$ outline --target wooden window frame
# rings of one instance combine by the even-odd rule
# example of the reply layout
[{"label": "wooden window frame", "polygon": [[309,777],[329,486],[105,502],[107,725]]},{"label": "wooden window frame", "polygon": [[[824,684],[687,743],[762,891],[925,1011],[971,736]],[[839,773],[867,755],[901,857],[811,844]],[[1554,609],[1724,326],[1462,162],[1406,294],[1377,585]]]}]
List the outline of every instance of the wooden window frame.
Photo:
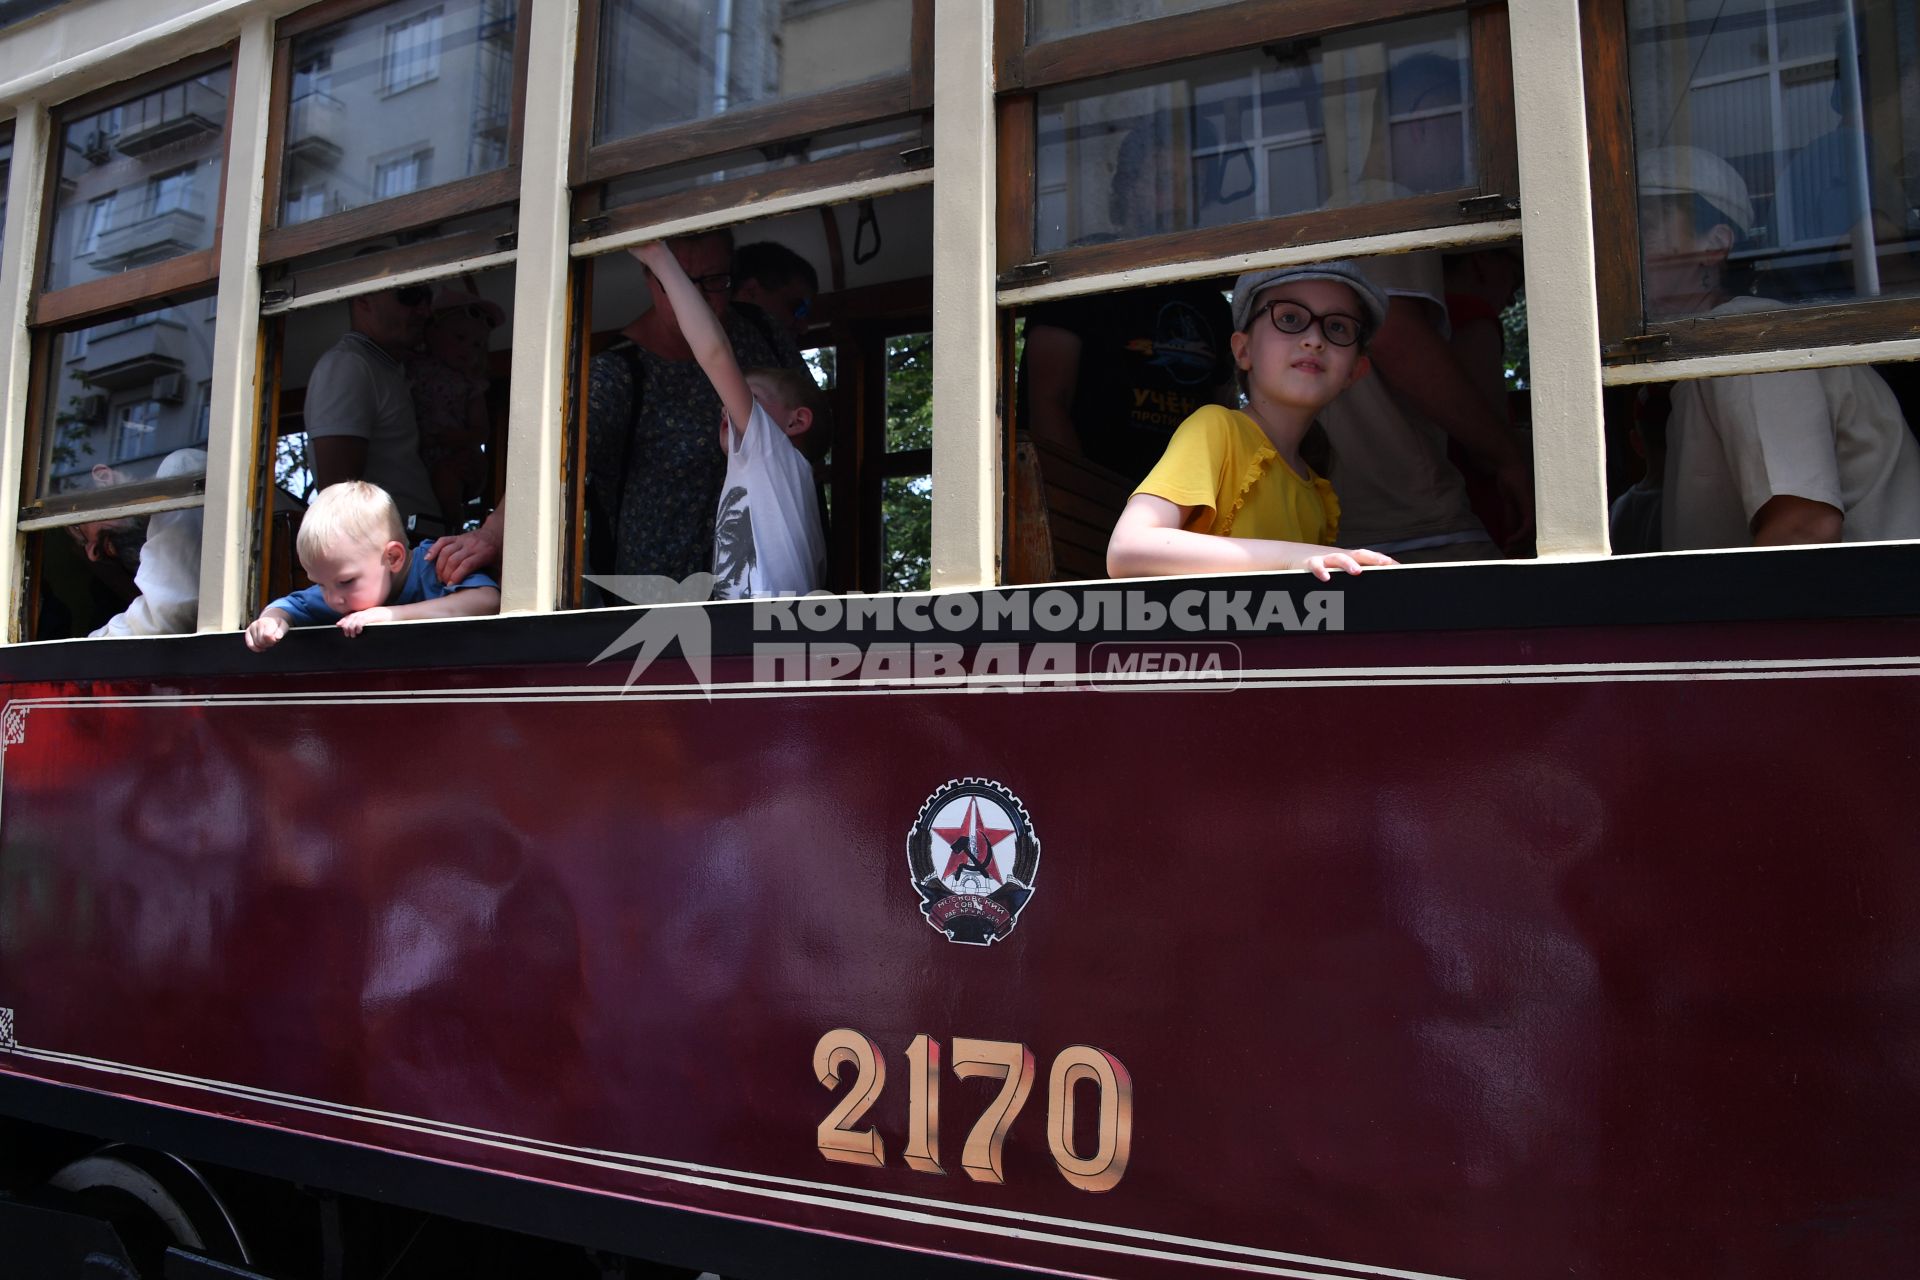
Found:
[{"label": "wooden window frame", "polygon": [[1124,74],[1216,54],[1464,8],[1462,0],[1244,0],[1186,13],[1127,23],[1095,31],[1057,37],[1037,43],[1028,43],[1027,0],[994,0],[996,84],[998,91],[1032,90]]},{"label": "wooden window frame", "polygon": [[[27,321],[31,327],[67,326],[168,303],[172,297],[208,285],[217,278],[233,117],[231,100],[218,145],[221,159],[220,183],[213,200],[213,240],[210,247],[111,275],[51,290],[43,287],[56,233],[60,166],[57,153],[47,164],[41,204],[44,211],[33,256],[33,282]],[[232,69],[238,48],[230,44],[71,99],[53,110],[49,124],[49,145],[58,149],[65,129],[75,119],[138,98],[154,90],[184,82],[223,66]]]},{"label": "wooden window frame", "polygon": [[[905,72],[790,99],[772,102],[594,145],[603,1],[582,0],[575,80],[570,185],[583,190],[577,212],[590,219],[600,214],[599,186],[611,180],[880,121],[932,112],[933,0],[911,0],[909,67]],[[845,168],[829,168],[843,156],[771,174],[780,192],[832,186],[846,181]],[[735,185],[725,183],[684,193],[689,197]],[[678,195],[647,201],[648,206],[663,208]],[[698,211],[701,202],[693,200],[687,211]]]},{"label": "wooden window frame", "polygon": [[[1242,254],[1274,247],[1503,220],[1518,210],[1518,161],[1512,109],[1511,43],[1505,2],[1464,4],[1457,0],[1299,0],[1283,5],[1253,0],[1028,45],[1026,0],[996,0],[998,176],[996,217],[1000,282],[1003,287]],[[1440,13],[1466,14],[1472,75],[1477,182],[1461,189],[1333,210],[1324,210],[1052,251],[1041,257],[1034,248],[1037,100],[1040,89],[1091,81],[1295,39]]]},{"label": "wooden window frame", "polygon": [[1580,0],[1580,9],[1601,336],[1604,365],[1615,366],[1688,358],[1920,338],[1920,297],[1902,296],[1784,305],[1774,310],[1650,320],[1644,314],[1636,169],[1628,75],[1629,32],[1623,0]]},{"label": "wooden window frame", "polygon": [[[744,208],[777,198],[888,178],[907,172],[929,169],[932,164],[931,149],[923,145],[904,150],[876,147],[849,152],[799,166],[704,185],[641,200],[576,217],[572,237],[574,243],[690,218],[696,218],[724,209]],[[592,204],[596,208],[599,202],[596,191]]]},{"label": "wooden window frame", "polygon": [[389,5],[395,0],[328,0],[282,20],[276,27],[264,187],[264,211],[260,263],[267,267],[311,254],[513,204],[519,196],[532,0],[515,0],[514,74],[510,98],[506,165],[496,169],[289,226],[279,225],[285,194],[285,143],[291,108],[294,42],[306,34]]}]

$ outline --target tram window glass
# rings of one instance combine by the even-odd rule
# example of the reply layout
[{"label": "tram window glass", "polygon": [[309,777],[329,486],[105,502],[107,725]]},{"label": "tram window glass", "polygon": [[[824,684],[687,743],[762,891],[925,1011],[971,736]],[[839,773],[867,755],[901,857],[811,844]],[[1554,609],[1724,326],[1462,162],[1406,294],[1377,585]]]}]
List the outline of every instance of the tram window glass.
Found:
[{"label": "tram window glass", "polygon": [[777,147],[754,147],[615,179],[604,184],[603,207],[614,208],[674,195],[697,188],[757,178],[821,162],[866,154],[883,159],[886,170],[897,171],[900,163],[893,153],[919,146],[929,134],[923,117],[915,116],[880,121],[829,131]]},{"label": "tram window glass", "polygon": [[[520,65],[524,58],[523,0],[400,0],[335,17],[338,8],[321,5],[283,23],[275,91],[281,103],[269,182],[269,225],[263,236],[263,260],[277,262],[382,232],[395,232],[514,200],[521,100]],[[365,209],[366,215],[344,221],[337,216]]]},{"label": "tram window glass", "polygon": [[[141,311],[45,337],[50,354],[38,423],[39,446],[34,492],[40,500],[153,481],[170,454],[204,446],[207,432],[199,388],[211,378],[214,302],[210,299]],[[204,472],[204,457],[193,472]]]},{"label": "tram window glass", "polygon": [[514,5],[508,0],[446,0],[425,8],[409,0],[366,13],[296,39],[292,44],[289,113],[284,144],[281,225],[291,225],[504,167],[508,162],[508,133],[513,105]]},{"label": "tram window glass", "polygon": [[857,0],[853,3],[741,4],[717,6],[685,0],[604,0],[600,8],[597,89],[593,141],[603,143],[907,72],[911,53],[912,0]]},{"label": "tram window glass", "polygon": [[1217,7],[1232,0],[1030,0],[1028,7],[1028,34],[1030,40],[1041,40],[1105,29],[1133,22]]},{"label": "tram window glass", "polygon": [[1404,198],[1472,186],[1477,181],[1468,21],[1463,14],[1450,14],[1365,28],[1290,45],[1278,51],[1248,50],[1039,93],[1035,207],[1036,252]]},{"label": "tram window glass", "polygon": [[63,116],[58,128],[58,177],[51,202],[44,288],[56,290],[212,248],[218,223],[224,136],[229,107],[230,68],[222,65],[192,76],[157,85],[99,107]]},{"label": "tram window glass", "polygon": [[1887,0],[1658,0],[1628,7],[1629,64],[1640,213],[1643,299],[1649,321],[1753,307],[1752,299],[1767,299],[1773,306],[1913,293],[1920,280],[1920,111],[1909,88],[1920,69],[1908,6]]},{"label": "tram window glass", "polygon": [[[830,588],[882,589],[883,481],[888,477],[889,397],[907,395],[889,375],[889,338],[929,329],[931,308],[931,196],[924,187],[854,204],[811,209],[731,228],[736,262],[727,310],[744,359],[759,361],[771,350],[780,362],[807,369],[832,406],[833,444],[814,467],[825,496]],[[718,446],[717,413],[703,410],[682,424],[672,422],[683,403],[710,399],[710,386],[696,368],[642,355],[647,381],[641,407],[649,422],[637,437],[630,419],[622,431],[610,423],[619,406],[610,400],[583,408],[589,441],[581,456],[584,522],[576,542],[577,562],[586,573],[630,572],[669,541],[697,571],[711,563],[711,522],[726,464]],[[603,374],[626,386],[627,339],[655,343],[648,281],[630,255],[618,251],[592,260],[591,346]],[[801,309],[786,305],[781,285],[756,301],[747,271],[756,255],[740,251],[768,243],[799,256],[818,285]],[[687,525],[667,533],[649,533],[626,515],[671,499],[685,508]],[[665,449],[678,459],[671,484],[662,465],[627,469],[624,485],[616,461],[620,440],[638,440],[650,459]],[[634,495],[649,482],[669,489],[641,506],[606,494]],[[917,389],[922,420],[930,422],[930,381]],[[589,595],[576,572],[573,598],[584,601]]]},{"label": "tram window glass", "polygon": [[378,369],[393,368],[394,385],[405,389],[417,441],[409,448],[387,448],[385,420],[373,424],[361,476],[391,491],[418,539],[476,527],[498,504],[504,483],[514,273],[510,267],[478,272],[465,272],[285,314],[274,323],[278,380],[273,395],[273,452],[264,462],[272,495],[261,600],[272,598],[300,582],[291,543],[302,511],[327,480],[333,462],[317,453],[308,431],[317,408],[310,399],[316,369],[330,352],[369,356]]},{"label": "tram window glass", "polygon": [[1613,553],[1920,538],[1920,447],[1910,425],[1920,407],[1920,365],[1891,364],[1802,369],[1616,388],[1606,399]]},{"label": "tram window glass", "polygon": [[[1428,251],[1359,260],[1360,271],[1391,296],[1388,319],[1368,352],[1371,370],[1318,411],[1319,427],[1300,444],[1303,461],[1331,483],[1339,501],[1339,545],[1377,549],[1404,562],[1493,559],[1531,555],[1531,445],[1520,256],[1514,246],[1446,252]],[[1015,581],[1104,577],[1108,539],[1133,491],[1159,461],[1180,423],[1215,404],[1249,410],[1230,355],[1231,322],[1227,278],[1173,283],[1034,304],[1022,310],[1023,337],[1010,404],[1015,437],[1009,573]]]}]

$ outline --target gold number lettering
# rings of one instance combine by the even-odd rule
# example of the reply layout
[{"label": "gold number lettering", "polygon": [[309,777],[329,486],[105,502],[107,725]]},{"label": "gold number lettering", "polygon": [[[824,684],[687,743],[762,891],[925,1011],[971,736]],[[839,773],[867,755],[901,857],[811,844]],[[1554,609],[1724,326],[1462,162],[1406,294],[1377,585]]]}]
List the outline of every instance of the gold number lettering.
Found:
[{"label": "gold number lettering", "polygon": [[909,1064],[909,1120],[908,1135],[903,1157],[909,1166],[921,1172],[943,1174],[944,1170],[939,1161],[939,1102],[941,1055],[941,1043],[922,1033],[915,1036],[905,1054]]},{"label": "gold number lettering", "polygon": [[[1133,1091],[1130,1075],[1118,1059],[1098,1048],[1077,1045],[1059,1053],[1050,1072],[1048,1128],[1049,1147],[1063,1177],[1072,1185],[1088,1192],[1104,1192],[1114,1188],[1124,1175],[1129,1160],[1133,1122]],[[1072,1151],[1076,1086],[1085,1080],[1095,1083],[1099,1097],[1098,1146],[1094,1156],[1083,1158]]]},{"label": "gold number lettering", "polygon": [[1002,1157],[1005,1135],[1028,1097],[1034,1073],[1034,1057],[1022,1044],[957,1037],[953,1043],[953,1074],[962,1079],[989,1077],[1001,1079],[1004,1086],[970,1131],[964,1145],[961,1164],[970,1177],[983,1182],[1004,1183]]},{"label": "gold number lettering", "polygon": [[843,1069],[851,1064],[859,1078],[817,1128],[817,1143],[822,1155],[829,1160],[878,1167],[884,1163],[883,1141],[875,1128],[853,1129],[877,1099],[884,1086],[885,1070],[877,1045],[860,1033],[843,1027],[826,1032],[817,1043],[813,1055],[813,1069],[821,1084],[830,1089],[839,1085]]}]

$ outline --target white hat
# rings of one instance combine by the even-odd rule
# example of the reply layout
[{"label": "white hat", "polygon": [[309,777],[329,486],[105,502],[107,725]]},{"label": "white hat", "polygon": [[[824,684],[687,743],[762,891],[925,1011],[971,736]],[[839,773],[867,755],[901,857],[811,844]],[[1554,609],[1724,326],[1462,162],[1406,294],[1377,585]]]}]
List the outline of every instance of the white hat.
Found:
[{"label": "white hat", "polygon": [[1727,161],[1709,151],[1693,146],[1670,146],[1639,152],[1637,163],[1640,195],[1666,196],[1670,195],[1697,196],[1716,208],[1743,237],[1752,231],[1754,218],[1752,202],[1744,179]]}]

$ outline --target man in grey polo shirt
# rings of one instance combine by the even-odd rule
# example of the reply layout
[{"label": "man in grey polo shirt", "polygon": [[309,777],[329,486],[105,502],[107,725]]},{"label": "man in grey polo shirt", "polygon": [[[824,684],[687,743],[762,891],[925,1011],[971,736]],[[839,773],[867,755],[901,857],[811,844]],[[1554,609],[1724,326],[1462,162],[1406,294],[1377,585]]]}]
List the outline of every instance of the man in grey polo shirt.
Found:
[{"label": "man in grey polo shirt", "polygon": [[420,458],[418,432],[403,362],[407,353],[419,345],[431,313],[431,288],[417,285],[355,297],[350,303],[351,328],[320,358],[308,383],[303,416],[312,446],[317,488],[358,478],[378,485],[391,495],[416,539],[445,533],[427,470]]}]

